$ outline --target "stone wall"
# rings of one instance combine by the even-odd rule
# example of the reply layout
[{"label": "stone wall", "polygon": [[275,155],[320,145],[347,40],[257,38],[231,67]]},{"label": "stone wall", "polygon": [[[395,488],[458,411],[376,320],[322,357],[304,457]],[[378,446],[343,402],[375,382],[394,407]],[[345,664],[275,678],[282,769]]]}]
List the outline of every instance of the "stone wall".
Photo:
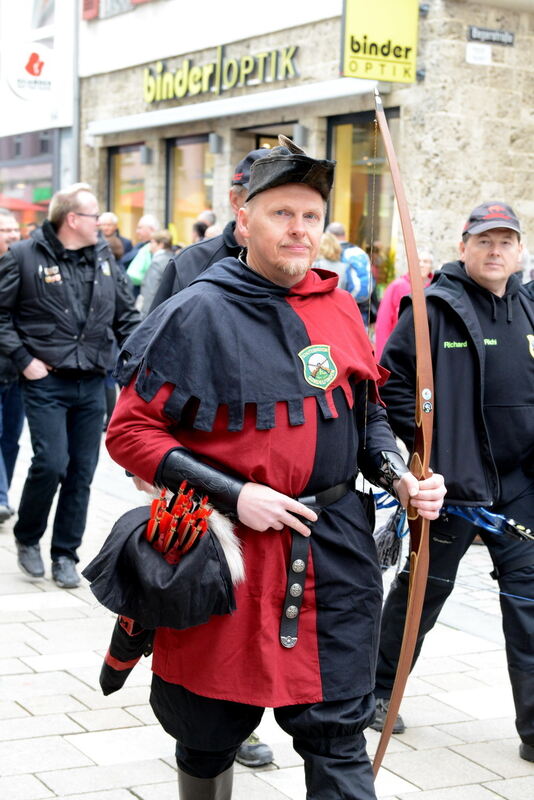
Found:
[{"label": "stone wall", "polygon": [[[424,80],[416,85],[392,92],[387,103],[401,106],[401,158],[407,193],[418,240],[432,244],[438,263],[455,258],[463,224],[470,210],[484,200],[501,199],[511,204],[522,221],[523,229],[534,252],[534,63],[532,57],[534,46],[534,6],[531,14],[459,0],[432,0],[428,17],[421,24],[419,66],[426,71]],[[468,64],[465,59],[468,25],[514,32],[514,46],[491,45],[493,64],[486,66]]]}]

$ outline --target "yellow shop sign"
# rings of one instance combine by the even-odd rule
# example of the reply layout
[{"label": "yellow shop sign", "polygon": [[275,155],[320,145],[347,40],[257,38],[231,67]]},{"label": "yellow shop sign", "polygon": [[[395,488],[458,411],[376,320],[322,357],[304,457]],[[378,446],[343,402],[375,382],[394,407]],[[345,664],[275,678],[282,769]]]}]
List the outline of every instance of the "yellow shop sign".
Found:
[{"label": "yellow shop sign", "polygon": [[226,58],[223,46],[218,46],[215,61],[199,66],[194,64],[192,58],[184,58],[179,66],[174,70],[169,70],[163,61],[157,62],[154,67],[145,68],[143,76],[143,93],[145,102],[150,103],[167,100],[179,99],[209,93],[217,95],[233,88],[295,78],[298,74],[295,62],[298,46],[291,46],[259,53],[255,55],[245,55],[238,58]]},{"label": "yellow shop sign", "polygon": [[343,19],[341,74],[345,76],[393,82],[411,83],[416,81],[416,64],[419,8],[419,0],[344,0]]}]

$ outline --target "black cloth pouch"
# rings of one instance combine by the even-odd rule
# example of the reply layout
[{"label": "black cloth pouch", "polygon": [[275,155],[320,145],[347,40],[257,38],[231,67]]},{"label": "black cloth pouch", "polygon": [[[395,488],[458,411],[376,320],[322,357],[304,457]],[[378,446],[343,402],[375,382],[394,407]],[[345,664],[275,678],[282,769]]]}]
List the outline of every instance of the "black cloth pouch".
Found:
[{"label": "black cloth pouch", "polygon": [[236,609],[233,586],[227,562],[219,542],[209,529],[182,558],[177,565],[168,564],[163,557],[145,538],[145,530],[150,517],[150,505],[131,509],[119,518],[98,554],[82,572],[95,596],[104,607],[113,612],[133,619],[144,629],[163,627],[184,629],[205,623],[211,616],[230,613]]}]

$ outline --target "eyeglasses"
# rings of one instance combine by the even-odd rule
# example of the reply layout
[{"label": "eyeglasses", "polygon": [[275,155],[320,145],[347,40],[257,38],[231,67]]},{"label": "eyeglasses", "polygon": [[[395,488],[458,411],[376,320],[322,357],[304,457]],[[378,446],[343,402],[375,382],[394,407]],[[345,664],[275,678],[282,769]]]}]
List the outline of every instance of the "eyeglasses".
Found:
[{"label": "eyeglasses", "polygon": [[0,233],[19,233],[20,231],[21,230],[17,227],[18,228],[0,228]]},{"label": "eyeglasses", "polygon": [[100,216],[100,214],[99,213],[95,214],[91,214],[79,212],[72,212],[79,216],[81,216],[91,218],[97,222]]}]

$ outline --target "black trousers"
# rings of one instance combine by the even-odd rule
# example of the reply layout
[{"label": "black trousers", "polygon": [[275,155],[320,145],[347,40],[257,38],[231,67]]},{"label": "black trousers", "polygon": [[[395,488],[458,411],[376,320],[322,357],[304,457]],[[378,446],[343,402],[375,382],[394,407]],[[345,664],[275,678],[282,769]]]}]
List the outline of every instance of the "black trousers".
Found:
[{"label": "black trousers", "polygon": [[[507,536],[492,534],[461,519],[450,515],[447,521],[440,519],[430,524],[430,559],[429,574],[441,580],[428,580],[414,661],[418,658],[426,634],[431,630],[437,620],[443,604],[452,591],[460,561],[477,534],[481,536],[491,555],[501,595],[500,599],[509,675],[513,692],[516,715],[516,727],[522,741],[534,746],[534,542],[519,541]],[[375,693],[377,697],[390,698],[400,651],[407,602],[408,574],[404,571],[393,583],[383,610]],[[492,510],[520,522],[534,530],[534,482],[515,499]]]},{"label": "black trousers", "polygon": [[[372,695],[338,701],[274,708],[275,718],[282,729],[293,737],[294,748],[304,760],[308,800],[376,800],[372,769],[366,750],[366,743],[363,731],[374,715],[374,700]],[[167,732],[177,740],[176,751],[177,765],[185,772],[199,778],[211,778],[223,772],[232,765],[239,745],[257,728],[265,708],[203,697],[192,693],[180,686],[167,683],[154,674],[151,695],[151,704],[156,715]]]},{"label": "black trousers", "polygon": [[54,521],[51,548],[52,559],[65,555],[77,561],[77,549],[80,545],[85,527],[91,482],[97,465],[105,409],[104,378],[97,375],[79,380],[62,377],[51,373],[43,379],[23,382],[24,405],[29,426],[33,451],[33,457],[23,490],[14,531],[16,539],[26,545],[36,544],[46,530],[48,518],[57,488],[61,484]]}]

